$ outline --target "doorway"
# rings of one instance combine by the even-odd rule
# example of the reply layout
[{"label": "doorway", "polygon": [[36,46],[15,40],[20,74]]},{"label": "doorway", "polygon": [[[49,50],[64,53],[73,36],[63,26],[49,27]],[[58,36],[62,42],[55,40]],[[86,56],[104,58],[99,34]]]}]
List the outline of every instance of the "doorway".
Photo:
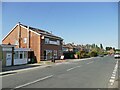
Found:
[{"label": "doorway", "polygon": [[12,64],[12,53],[6,53],[6,66],[11,66]]}]

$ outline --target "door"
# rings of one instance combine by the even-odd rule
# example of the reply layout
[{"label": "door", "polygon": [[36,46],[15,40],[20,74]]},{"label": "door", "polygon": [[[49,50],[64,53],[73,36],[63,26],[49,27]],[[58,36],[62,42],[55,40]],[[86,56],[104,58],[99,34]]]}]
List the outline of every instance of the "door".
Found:
[{"label": "door", "polygon": [[44,60],[46,60],[46,50],[44,50]]},{"label": "door", "polygon": [[6,66],[11,66],[12,64],[12,53],[6,53]]}]

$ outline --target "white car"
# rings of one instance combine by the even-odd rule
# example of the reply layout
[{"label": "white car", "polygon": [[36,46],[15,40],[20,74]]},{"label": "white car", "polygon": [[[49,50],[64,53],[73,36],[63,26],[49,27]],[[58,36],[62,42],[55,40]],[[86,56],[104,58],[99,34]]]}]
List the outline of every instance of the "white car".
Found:
[{"label": "white car", "polygon": [[120,54],[116,53],[115,55],[114,53],[114,58],[120,58]]}]

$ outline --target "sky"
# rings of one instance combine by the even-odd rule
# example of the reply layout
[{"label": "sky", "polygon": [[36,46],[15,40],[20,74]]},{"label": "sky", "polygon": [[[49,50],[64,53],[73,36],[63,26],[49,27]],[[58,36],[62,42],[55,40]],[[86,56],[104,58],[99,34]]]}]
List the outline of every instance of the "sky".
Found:
[{"label": "sky", "polygon": [[104,47],[109,46],[111,46],[117,48],[118,46],[118,3],[116,2],[15,2],[3,2],[2,5],[2,37],[3,39],[7,33],[19,22],[20,22],[23,24],[27,25],[41,29],[51,32],[51,30],[53,34],[59,36],[63,38],[65,43],[70,43],[74,42],[76,44],[92,44],[94,43],[98,45],[102,43]]}]

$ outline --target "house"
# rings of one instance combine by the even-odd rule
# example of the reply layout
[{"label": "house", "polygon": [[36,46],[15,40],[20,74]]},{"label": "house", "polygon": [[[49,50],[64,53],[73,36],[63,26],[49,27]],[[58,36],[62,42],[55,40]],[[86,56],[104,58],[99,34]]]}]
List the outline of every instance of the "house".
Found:
[{"label": "house", "polygon": [[69,52],[67,51],[77,52],[81,50],[82,49],[81,45],[76,45],[73,43],[66,43],[68,44],[64,44],[62,47],[63,52]]},{"label": "house", "polygon": [[68,45],[63,45],[62,47],[62,51],[65,52],[69,51],[73,51],[73,47]]},{"label": "house", "polygon": [[63,39],[60,37],[56,36],[51,33],[47,32],[47,31],[36,28],[22,24],[19,21],[19,23],[15,25],[9,33],[3,38],[2,43],[5,44],[11,44],[16,45],[16,48],[28,48],[33,51],[28,53],[29,59],[30,57],[32,61],[33,60],[39,63],[40,61],[45,60],[50,60],[54,57],[55,59],[59,59],[60,55],[61,57],[62,51],[62,43]]},{"label": "house", "polygon": [[115,49],[113,49],[107,50],[107,53],[111,55],[118,52],[120,51],[118,49],[114,50]]},{"label": "house", "polygon": [[75,52],[77,50],[77,46],[72,43],[67,43],[69,44],[64,44],[62,47],[63,52],[71,51]]}]

